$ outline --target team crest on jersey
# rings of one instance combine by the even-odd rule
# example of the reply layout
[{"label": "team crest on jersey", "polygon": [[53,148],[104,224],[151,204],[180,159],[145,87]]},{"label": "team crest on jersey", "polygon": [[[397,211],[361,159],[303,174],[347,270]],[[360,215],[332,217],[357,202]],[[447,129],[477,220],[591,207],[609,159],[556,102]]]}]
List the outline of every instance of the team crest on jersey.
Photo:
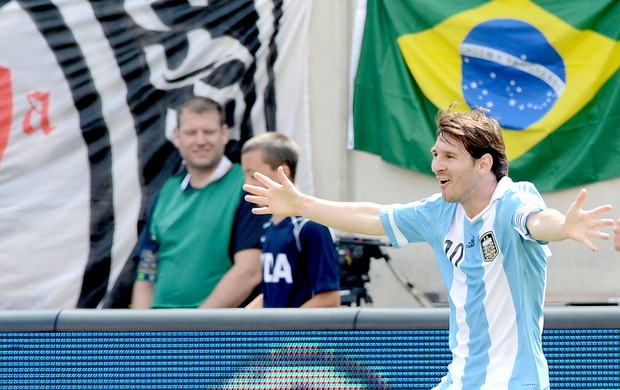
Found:
[{"label": "team crest on jersey", "polygon": [[496,258],[499,253],[497,242],[494,236],[493,232],[490,231],[486,233],[481,237],[481,244],[483,256],[485,262],[491,262]]}]

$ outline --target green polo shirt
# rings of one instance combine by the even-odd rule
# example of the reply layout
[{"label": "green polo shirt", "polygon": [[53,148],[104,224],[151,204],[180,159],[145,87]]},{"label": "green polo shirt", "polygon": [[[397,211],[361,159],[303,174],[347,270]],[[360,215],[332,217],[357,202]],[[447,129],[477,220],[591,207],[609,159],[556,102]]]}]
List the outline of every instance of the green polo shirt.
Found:
[{"label": "green polo shirt", "polygon": [[236,211],[242,198],[243,172],[239,164],[235,164],[222,178],[200,189],[189,187],[183,188],[183,176],[170,178],[161,189],[152,216],[150,231],[159,248],[158,275],[154,285],[153,308],[170,308],[197,307],[206,299],[223,276],[232,266],[229,251],[231,233]]}]

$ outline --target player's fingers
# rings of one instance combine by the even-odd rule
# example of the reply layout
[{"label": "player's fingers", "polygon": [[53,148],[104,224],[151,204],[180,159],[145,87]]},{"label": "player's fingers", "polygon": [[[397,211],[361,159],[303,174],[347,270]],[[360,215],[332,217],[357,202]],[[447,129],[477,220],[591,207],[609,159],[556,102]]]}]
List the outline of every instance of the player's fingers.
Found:
[{"label": "player's fingers", "polygon": [[600,231],[596,231],[595,229],[590,235],[590,237],[606,240],[610,238],[610,234]]},{"label": "player's fingers", "polygon": [[588,239],[587,239],[583,241],[583,244],[589,249],[594,252],[598,251],[597,250],[597,247]]},{"label": "player's fingers", "polygon": [[266,195],[268,190],[266,188],[249,184],[244,184],[242,188],[243,188],[243,190],[251,194],[259,196],[264,196]]},{"label": "player's fingers", "polygon": [[276,188],[281,186],[280,184],[270,179],[270,178],[263,174],[259,172],[254,172],[253,177],[263,184],[268,188],[276,187]]},{"label": "player's fingers", "polygon": [[598,219],[593,222],[592,226],[595,228],[605,227],[614,225],[614,223],[613,219]]},{"label": "player's fingers", "polygon": [[251,195],[250,196],[249,194],[244,197],[246,201],[259,205],[264,205],[268,204],[268,202],[267,198],[263,196]]},{"label": "player's fingers", "polygon": [[271,213],[268,207],[257,207],[252,209],[252,213],[256,215],[262,215],[271,214]]},{"label": "player's fingers", "polygon": [[[589,211],[592,215],[597,216],[601,215],[608,212],[612,210],[613,207],[609,204],[604,205],[600,206],[599,206]],[[609,219],[612,223],[613,225],[613,219]]]},{"label": "player's fingers", "polygon": [[585,201],[587,194],[587,190],[585,189],[581,189],[577,196],[575,201],[574,204],[575,208],[580,209],[582,209],[582,207]]}]

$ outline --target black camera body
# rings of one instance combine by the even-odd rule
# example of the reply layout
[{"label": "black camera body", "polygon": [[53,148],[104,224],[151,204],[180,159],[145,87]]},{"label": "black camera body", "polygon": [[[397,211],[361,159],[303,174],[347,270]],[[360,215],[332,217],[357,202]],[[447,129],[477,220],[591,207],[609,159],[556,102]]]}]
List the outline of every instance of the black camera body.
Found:
[{"label": "black camera body", "polygon": [[369,274],[370,266],[370,260],[373,258],[377,259],[384,258],[387,262],[390,258],[380,247],[389,245],[379,240],[355,237],[339,237],[336,242],[336,247],[338,252],[341,275],[340,273],[341,305],[351,306],[354,302],[358,307],[362,301],[372,304],[372,299],[368,294],[365,286],[370,280]]}]

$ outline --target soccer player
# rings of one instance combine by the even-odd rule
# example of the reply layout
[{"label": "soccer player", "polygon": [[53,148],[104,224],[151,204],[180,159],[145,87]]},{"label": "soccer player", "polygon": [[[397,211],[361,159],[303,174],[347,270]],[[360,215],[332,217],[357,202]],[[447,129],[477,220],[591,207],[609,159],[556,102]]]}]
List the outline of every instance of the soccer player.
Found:
[{"label": "soccer player", "polygon": [[528,182],[513,182],[508,176],[508,161],[499,123],[479,109],[469,112],[455,112],[452,107],[438,113],[436,140],[432,149],[432,168],[441,192],[427,198],[404,205],[380,205],[368,202],[333,202],[303,194],[289,181],[281,168],[275,181],[259,174],[254,174],[260,185],[244,185],[244,189],[251,194],[245,198],[259,206],[253,209],[254,214],[300,215],[338,230],[373,235],[387,235],[394,247],[416,242],[427,242],[432,246],[448,293],[450,316],[449,344],[453,357],[446,374],[435,389],[506,389],[510,388],[547,389],[549,385],[548,365],[542,351],[543,305],[547,270],[548,242],[570,239],[580,242],[593,252],[597,249],[590,239],[608,239],[610,235],[599,230],[614,223],[612,219],[602,219],[601,215],[611,210],[611,205],[603,205],[590,210],[582,210],[588,192],[581,190],[565,214],[547,207],[534,185]]}]

